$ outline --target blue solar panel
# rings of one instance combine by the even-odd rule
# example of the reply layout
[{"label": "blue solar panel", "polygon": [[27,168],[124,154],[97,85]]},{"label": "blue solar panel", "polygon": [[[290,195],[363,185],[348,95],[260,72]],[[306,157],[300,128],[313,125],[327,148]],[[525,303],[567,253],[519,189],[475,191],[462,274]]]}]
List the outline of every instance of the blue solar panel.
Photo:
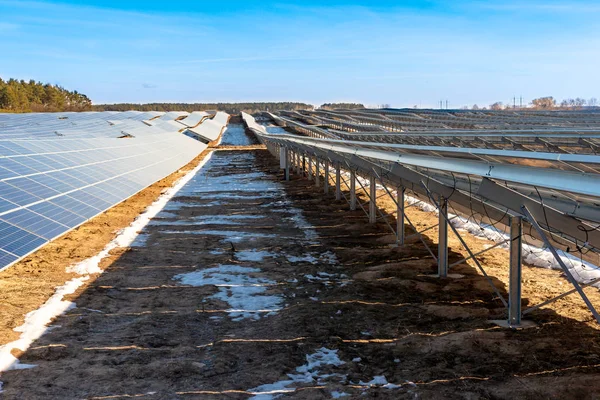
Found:
[{"label": "blue solar panel", "polygon": [[0,218],[1,219],[27,231],[49,240],[61,233],[65,231],[65,227],[59,223],[46,218],[27,209],[21,209],[5,215]]},{"label": "blue solar panel", "polygon": [[20,257],[25,255],[47,242],[46,240],[29,232],[0,220],[0,248],[5,251]]},{"label": "blue solar panel", "polygon": [[43,199],[38,197],[37,197],[23,190],[8,183],[4,182],[0,182],[0,195],[3,198],[20,206],[24,206],[33,202],[40,201]]},{"label": "blue solar panel", "polygon": [[0,265],[8,265],[12,263],[18,259],[18,257],[12,254],[6,252],[0,249]]},{"label": "blue solar panel", "polygon": [[[167,123],[150,126],[142,122],[162,114],[153,112],[93,113],[67,113],[68,119],[58,119],[62,114],[2,114],[0,129],[0,270],[49,241],[124,200],[149,185],[181,168],[204,150],[205,145],[182,134],[177,127]],[[133,137],[121,140],[122,130],[133,133]],[[108,120],[116,121],[109,125]]]},{"label": "blue solar panel", "polygon": [[65,226],[70,227],[76,226],[85,221],[87,218],[72,212],[64,208],[50,202],[43,202],[30,207],[28,209],[35,213],[39,214],[49,219],[57,222]]},{"label": "blue solar panel", "polygon": [[94,216],[103,210],[100,208],[95,208],[90,205],[83,203],[68,195],[64,195],[48,202],[52,204],[60,205],[65,208],[76,214],[88,219]]}]

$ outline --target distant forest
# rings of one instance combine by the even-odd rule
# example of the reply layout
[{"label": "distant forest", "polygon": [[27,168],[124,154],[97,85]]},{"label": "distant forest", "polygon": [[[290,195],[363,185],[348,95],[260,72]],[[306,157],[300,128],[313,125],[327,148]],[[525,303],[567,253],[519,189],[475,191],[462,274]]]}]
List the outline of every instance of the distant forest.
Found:
[{"label": "distant forest", "polygon": [[5,81],[0,77],[0,111],[9,112],[48,112],[71,111],[88,111],[92,109],[91,101],[87,96],[76,91],[70,91],[58,86],[37,82],[33,80],[28,81],[11,79]]},{"label": "distant forest", "polygon": [[326,103],[322,105],[318,108],[330,110],[339,109],[365,109],[365,107],[363,104],[355,103]]},{"label": "distant forest", "polygon": [[217,110],[226,112],[230,114],[237,114],[242,111],[250,113],[265,111],[288,110],[292,111],[297,110],[313,109],[313,106],[305,103],[287,102],[259,102],[255,103],[159,103],[137,104],[128,103],[95,105],[91,108],[95,111],[126,111],[130,110],[145,111],[162,111],[166,112],[173,111],[184,111],[188,112],[197,111]]}]

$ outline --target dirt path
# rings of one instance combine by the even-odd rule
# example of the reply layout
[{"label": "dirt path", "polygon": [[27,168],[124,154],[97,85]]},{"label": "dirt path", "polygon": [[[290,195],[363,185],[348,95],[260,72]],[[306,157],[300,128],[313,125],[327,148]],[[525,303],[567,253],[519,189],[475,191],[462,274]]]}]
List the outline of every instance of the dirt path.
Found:
[{"label": "dirt path", "polygon": [[[600,395],[600,337],[590,325],[548,311],[536,317],[540,327],[525,331],[502,330],[487,323],[489,318],[502,317],[503,309],[484,284],[483,278],[468,264],[456,270],[467,277],[462,280],[442,280],[430,277],[436,264],[418,241],[401,248],[390,248],[388,234],[382,225],[368,225],[361,211],[349,212],[346,203],[324,200],[321,190],[304,180],[281,183],[277,162],[264,150],[215,152],[206,167],[181,191],[143,232],[144,242],[122,254],[95,282],[72,298],[79,307],[57,319],[53,328],[20,359],[37,367],[2,374],[6,399],[89,398],[144,398],[152,399],[197,398],[271,399],[280,394],[288,398],[313,399],[346,398],[590,398]],[[450,259],[459,259],[462,255],[452,251]]]}]

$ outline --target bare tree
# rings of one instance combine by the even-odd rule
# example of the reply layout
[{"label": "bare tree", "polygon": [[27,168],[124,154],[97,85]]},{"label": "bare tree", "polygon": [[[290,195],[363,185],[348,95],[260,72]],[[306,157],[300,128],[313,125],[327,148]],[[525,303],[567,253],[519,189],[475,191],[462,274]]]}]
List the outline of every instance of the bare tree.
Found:
[{"label": "bare tree", "polygon": [[478,110],[480,109],[478,105],[476,104],[475,103],[472,107],[472,110]]},{"label": "bare tree", "polygon": [[501,102],[496,102],[492,104],[491,103],[490,108],[492,110],[502,110],[503,108],[503,103]]},{"label": "bare tree", "polygon": [[598,101],[597,98],[593,97],[588,100],[587,105],[590,107],[596,107],[598,105]]},{"label": "bare tree", "polygon": [[543,97],[532,100],[531,104],[534,108],[543,109],[551,109],[555,107],[556,105],[556,100],[551,96],[545,96],[547,97]]},{"label": "bare tree", "polygon": [[575,106],[575,107],[580,108],[584,107],[586,103],[586,100],[578,97],[574,100]]}]

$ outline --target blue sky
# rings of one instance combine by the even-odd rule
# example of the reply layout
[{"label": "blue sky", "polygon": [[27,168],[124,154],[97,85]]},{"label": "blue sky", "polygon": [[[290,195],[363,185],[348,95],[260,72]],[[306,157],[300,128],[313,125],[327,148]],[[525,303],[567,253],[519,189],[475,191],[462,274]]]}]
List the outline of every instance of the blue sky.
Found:
[{"label": "blue sky", "polygon": [[389,104],[397,107],[434,106],[443,98],[453,107],[476,103],[480,106],[522,95],[527,101],[540,96],[600,98],[600,1],[547,1],[529,0],[481,1],[471,0],[359,1],[210,1],[175,0],[167,1],[0,1],[0,77],[37,80],[58,84],[87,94],[95,103],[134,102],[299,101],[315,104],[338,101],[361,102],[368,105]]}]

